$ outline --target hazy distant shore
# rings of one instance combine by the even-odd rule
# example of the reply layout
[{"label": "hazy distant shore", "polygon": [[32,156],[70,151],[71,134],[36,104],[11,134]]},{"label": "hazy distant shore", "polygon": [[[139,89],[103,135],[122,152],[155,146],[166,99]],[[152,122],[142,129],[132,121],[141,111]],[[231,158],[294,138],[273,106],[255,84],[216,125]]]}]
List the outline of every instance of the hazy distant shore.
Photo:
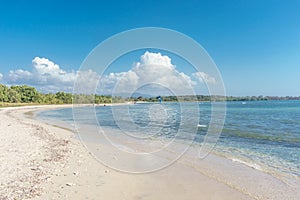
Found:
[{"label": "hazy distant shore", "polygon": [[[177,162],[168,168],[154,173],[139,175],[134,175],[118,172],[110,169],[97,162],[74,136],[71,131],[46,124],[28,117],[25,113],[58,108],[70,107],[73,105],[52,105],[48,106],[41,106],[6,108],[0,109],[0,160],[1,164],[0,189],[0,199],[111,199],[115,200],[126,199],[213,199],[300,199],[300,185],[298,180],[279,179],[245,165],[212,154],[205,159],[192,162],[193,154],[189,152]],[[100,148],[109,148],[105,145]]]}]

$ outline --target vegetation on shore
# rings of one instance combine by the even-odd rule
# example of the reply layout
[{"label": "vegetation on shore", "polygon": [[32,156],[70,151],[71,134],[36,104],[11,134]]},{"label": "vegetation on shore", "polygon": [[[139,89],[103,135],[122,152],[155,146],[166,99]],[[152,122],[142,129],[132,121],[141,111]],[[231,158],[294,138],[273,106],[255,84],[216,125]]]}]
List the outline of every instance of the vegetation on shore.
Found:
[{"label": "vegetation on shore", "polygon": [[99,95],[88,95],[80,94],[74,95],[70,93],[63,92],[51,93],[44,94],[39,92],[33,87],[25,85],[21,86],[11,86],[9,87],[0,83],[0,106],[16,106],[27,105],[50,104],[69,104],[73,103],[73,99],[80,103],[93,103],[97,104],[104,103],[118,103],[125,102],[126,99],[120,97],[116,97],[112,98],[111,96]]},{"label": "vegetation on shore", "polygon": [[[17,106],[26,105],[49,104],[72,104],[74,99],[78,103],[108,104],[109,103],[121,103],[131,101],[135,101],[158,102],[157,97],[141,97],[143,96],[126,98],[122,97],[114,97],[106,95],[94,95],[76,94],[74,95],[70,93],[61,92],[44,94],[39,92],[33,87],[25,85],[21,86],[7,86],[0,83],[0,106]],[[235,97],[231,96],[225,97],[219,96],[197,95],[186,95],[184,96],[163,96],[162,100],[166,102],[185,101],[216,101],[220,100],[235,101],[246,101],[287,100],[300,100],[300,96],[298,97],[292,97],[288,96],[284,97],[270,96],[257,96]]]}]

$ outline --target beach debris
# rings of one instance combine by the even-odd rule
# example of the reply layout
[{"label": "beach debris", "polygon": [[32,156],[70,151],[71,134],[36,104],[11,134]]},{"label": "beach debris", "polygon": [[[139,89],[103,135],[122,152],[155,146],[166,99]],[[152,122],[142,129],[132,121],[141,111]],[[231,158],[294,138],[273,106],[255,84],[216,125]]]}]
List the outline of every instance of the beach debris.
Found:
[{"label": "beach debris", "polygon": [[[73,152],[70,152],[73,142],[68,139],[64,139],[51,132],[46,128],[38,123],[20,119],[12,114],[12,112],[8,112],[6,116],[10,117],[11,123],[7,122],[5,126],[11,132],[20,130],[20,132],[24,131],[24,137],[32,137],[33,141],[38,141],[37,145],[32,145],[37,148],[32,148],[30,143],[21,152],[19,146],[13,137],[10,140],[11,146],[8,150],[8,152],[16,152],[21,155],[25,154],[24,159],[17,160],[13,165],[15,173],[10,175],[12,178],[0,183],[0,200],[8,199],[31,199],[41,195],[45,190],[43,183],[50,181],[51,183],[51,177],[63,175],[62,172],[64,168],[68,168],[67,162],[66,158]],[[74,183],[69,182],[61,186],[62,188],[67,187],[74,186]],[[12,126],[16,130],[10,130]]]},{"label": "beach debris", "polygon": [[75,186],[77,184],[73,183],[69,182],[70,183],[66,183],[66,186],[72,187],[70,186]]},{"label": "beach debris", "polygon": [[42,166],[39,166],[31,168],[32,171],[39,171],[43,170],[43,167]]},{"label": "beach debris", "polygon": [[73,172],[73,175],[77,176],[78,174],[79,176],[79,172]]}]

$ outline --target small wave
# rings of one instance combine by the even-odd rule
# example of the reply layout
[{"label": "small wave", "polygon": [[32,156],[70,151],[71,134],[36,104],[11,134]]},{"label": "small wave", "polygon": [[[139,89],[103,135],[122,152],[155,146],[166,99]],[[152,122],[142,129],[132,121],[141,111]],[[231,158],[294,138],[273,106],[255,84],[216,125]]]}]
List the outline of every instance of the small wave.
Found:
[{"label": "small wave", "polygon": [[254,169],[258,170],[263,171],[263,168],[259,165],[256,163],[249,162],[236,158],[231,158],[232,161],[235,162],[243,164]]},{"label": "small wave", "polygon": [[206,125],[198,124],[197,127],[206,128],[208,126]]}]

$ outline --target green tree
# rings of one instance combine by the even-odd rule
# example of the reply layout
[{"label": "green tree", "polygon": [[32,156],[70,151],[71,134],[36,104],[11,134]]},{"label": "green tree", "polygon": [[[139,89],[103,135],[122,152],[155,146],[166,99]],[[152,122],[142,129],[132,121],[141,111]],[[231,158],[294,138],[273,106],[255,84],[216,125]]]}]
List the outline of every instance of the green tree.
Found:
[{"label": "green tree", "polygon": [[15,90],[11,88],[10,88],[8,92],[8,102],[13,103],[21,103],[21,97],[19,93]]},{"label": "green tree", "polygon": [[9,88],[7,86],[0,84],[0,102],[9,102],[8,94]]},{"label": "green tree", "polygon": [[55,95],[56,100],[60,103],[68,104],[72,103],[72,94],[63,92],[57,92]]},{"label": "green tree", "polygon": [[33,87],[28,86],[24,85],[22,86],[11,86],[11,89],[16,91],[19,94],[21,101],[19,102],[24,103],[38,103],[41,97],[41,94]]}]

